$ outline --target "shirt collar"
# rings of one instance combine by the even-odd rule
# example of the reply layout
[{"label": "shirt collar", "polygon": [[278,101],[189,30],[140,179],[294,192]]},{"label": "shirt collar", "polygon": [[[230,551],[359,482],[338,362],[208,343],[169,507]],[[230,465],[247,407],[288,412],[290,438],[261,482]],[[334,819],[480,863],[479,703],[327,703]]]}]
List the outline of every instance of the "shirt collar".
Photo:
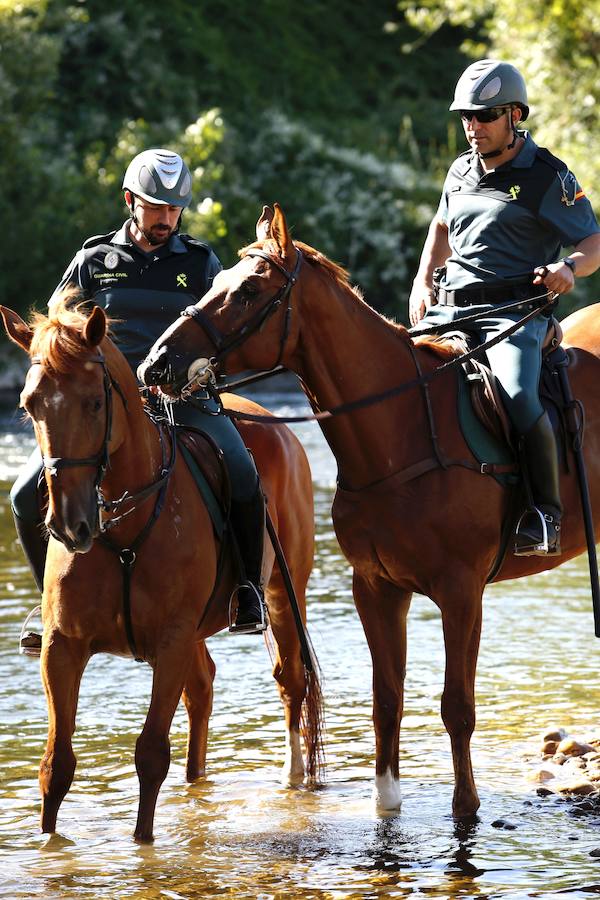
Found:
[{"label": "shirt collar", "polygon": [[537,150],[538,149],[536,144],[528,131],[525,131],[520,133],[524,139],[524,143],[516,156],[511,161],[512,168],[530,168],[533,164],[536,158]]},{"label": "shirt collar", "polygon": [[[113,237],[111,243],[123,246],[132,247],[141,253],[145,253],[133,241],[129,232],[129,226],[132,219],[127,219]],[[149,253],[154,252],[183,253],[187,253],[187,247],[178,234],[171,235],[167,244],[157,249],[157,251],[148,251]]]},{"label": "shirt collar", "polygon": [[[524,139],[524,143],[515,157],[511,160],[499,167],[499,169],[510,168],[530,168],[533,164],[535,160],[537,151],[537,146],[528,131],[518,132]],[[470,171],[472,171],[481,176],[483,171],[478,154],[474,151],[466,153],[461,163],[460,174],[465,174]]]}]

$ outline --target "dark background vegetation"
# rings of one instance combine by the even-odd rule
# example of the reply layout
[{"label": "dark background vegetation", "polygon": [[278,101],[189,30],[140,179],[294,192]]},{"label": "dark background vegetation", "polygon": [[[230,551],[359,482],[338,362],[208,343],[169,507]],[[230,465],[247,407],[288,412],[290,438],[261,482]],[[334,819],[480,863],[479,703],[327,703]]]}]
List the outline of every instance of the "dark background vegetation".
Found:
[{"label": "dark background vegetation", "polygon": [[[254,225],[263,203],[281,202],[295,235],[347,266],[373,306],[404,321],[409,288],[447,164],[463,148],[462,131],[447,109],[458,74],[472,59],[497,54],[518,64],[529,82],[534,137],[568,159],[598,208],[598,165],[593,147],[599,121],[596,94],[599,18],[595,2],[549,4],[531,0],[519,9],[519,23],[509,0],[468,4],[462,0],[425,0],[421,3],[344,0],[224,0],[173,0],[169,4],[134,0],[25,0],[0,5],[0,222],[0,302],[24,312],[34,305],[42,309],[68,262],[85,237],[117,228],[126,216],[120,193],[122,174],[131,156],[149,146],[164,146],[182,151],[195,173],[195,201],[184,221],[184,230],[211,241],[226,266],[234,262],[237,249],[253,239]],[[562,312],[600,298],[599,280],[581,281],[575,293],[562,302]]]}]

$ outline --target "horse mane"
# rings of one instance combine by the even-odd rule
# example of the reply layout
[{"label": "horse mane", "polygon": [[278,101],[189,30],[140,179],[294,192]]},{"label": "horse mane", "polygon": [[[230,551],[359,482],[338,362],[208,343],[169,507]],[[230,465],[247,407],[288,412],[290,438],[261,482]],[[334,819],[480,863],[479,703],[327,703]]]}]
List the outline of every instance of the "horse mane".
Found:
[{"label": "horse mane", "polygon": [[418,335],[413,338],[413,345],[418,349],[431,352],[437,357],[443,359],[448,359],[456,357],[462,351],[453,337],[442,335],[428,335],[420,337]]},{"label": "horse mane", "polygon": [[56,296],[49,308],[47,315],[37,312],[32,315],[29,324],[33,332],[29,355],[39,360],[48,370],[62,374],[71,372],[90,349],[82,335],[87,318],[82,309],[84,301],[79,290],[75,288],[68,288]]},{"label": "horse mane", "polygon": [[[340,289],[353,295],[356,300],[382,320],[404,340],[410,342],[410,337],[405,326],[397,322],[371,307],[365,299],[364,294],[359,286],[351,284],[349,272],[345,268],[331,260],[319,251],[299,240],[294,240],[294,246],[301,250],[306,261],[314,267],[322,270]],[[247,251],[253,248],[265,249],[275,256],[280,256],[279,247],[273,239],[268,239],[264,241],[259,241],[242,248],[239,252],[240,257],[245,256]]]}]

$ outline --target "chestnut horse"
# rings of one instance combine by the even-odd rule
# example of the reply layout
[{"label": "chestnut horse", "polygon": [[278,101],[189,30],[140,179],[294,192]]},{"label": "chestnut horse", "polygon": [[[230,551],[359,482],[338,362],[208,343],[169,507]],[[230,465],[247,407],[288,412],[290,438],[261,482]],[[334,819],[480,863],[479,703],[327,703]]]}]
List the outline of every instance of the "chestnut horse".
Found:
[{"label": "chestnut horse", "polygon": [[[48,500],[46,524],[50,534],[42,603],[43,629],[41,668],[49,712],[48,742],[40,768],[43,832],[54,832],[58,809],[71,784],[76,766],[72,743],[80,681],[89,658],[100,651],[130,657],[123,606],[124,590],[119,556],[96,538],[98,534],[97,468],[103,461],[109,464],[100,486],[106,499],[138,494],[137,502],[120,508],[127,513],[109,533],[114,548],[131,548],[142,533],[130,586],[131,622],[138,654],[153,667],[152,697],[145,724],[136,745],[135,761],[141,787],[135,838],[141,841],[152,841],[155,804],[170,761],[169,730],[179,699],[183,696],[189,719],[186,775],[189,782],[204,775],[215,666],[203,640],[227,626],[229,598],[236,583],[233,563],[228,550],[219,566],[220,555],[210,516],[183,458],[178,455],[168,478],[162,476],[172,450],[168,435],[162,436],[145,412],[135,377],[122,354],[106,335],[105,313],[96,307],[89,317],[61,305],[28,325],[8,308],[0,307],[8,336],[30,354],[31,364],[20,401],[32,420],[37,441],[44,458]],[[305,620],[305,590],[312,566],[314,540],[311,472],[303,448],[289,429],[271,429],[261,425],[241,426],[243,440],[252,451],[268,501],[268,509],[288,563],[301,614]],[[303,666],[298,633],[280,569],[269,546],[263,569],[270,623],[275,643],[274,673],[284,708],[287,734],[283,782],[292,786],[304,780],[304,768],[299,735],[302,720],[307,742],[309,776],[315,779],[319,752],[320,696],[316,675]],[[238,410],[266,412],[255,403],[229,394],[225,403]],[[160,491],[143,491],[163,481],[162,511],[148,529]]]},{"label": "chestnut horse", "polygon": [[[470,756],[470,741],[475,723],[474,683],[482,617],[482,593],[499,549],[502,523],[508,507],[507,492],[491,477],[463,464],[465,460],[475,462],[461,432],[457,415],[457,375],[449,373],[430,382],[429,389],[438,440],[447,464],[442,468],[433,451],[429,413],[421,391],[414,389],[367,407],[319,420],[338,464],[338,487],[333,507],[333,520],[339,543],[353,570],[353,594],[372,656],[376,755],[375,800],[382,810],[400,807],[399,744],[406,656],[406,619],[413,591],[431,598],[441,610],[446,658],[441,714],[451,742],[455,780],[453,812],[457,818],[472,815],[479,805]],[[158,340],[140,373],[147,384],[185,382],[191,361],[197,378],[246,369],[268,369],[280,363],[298,374],[314,410],[330,410],[360,398],[381,394],[441,365],[430,344],[414,345],[406,329],[379,316],[349,285],[346,273],[317,251],[291,239],[283,213],[276,204],[274,215],[266,206],[257,224],[257,243],[241,251],[241,262],[219,274],[198,307],[191,307]],[[580,312],[567,322],[566,342],[574,348],[570,372],[574,395],[584,401],[587,414],[585,453],[591,483],[593,508],[600,514],[600,316],[597,306]],[[565,506],[562,558],[507,557],[495,580],[511,579],[552,568],[586,548],[574,473],[561,484]]]}]

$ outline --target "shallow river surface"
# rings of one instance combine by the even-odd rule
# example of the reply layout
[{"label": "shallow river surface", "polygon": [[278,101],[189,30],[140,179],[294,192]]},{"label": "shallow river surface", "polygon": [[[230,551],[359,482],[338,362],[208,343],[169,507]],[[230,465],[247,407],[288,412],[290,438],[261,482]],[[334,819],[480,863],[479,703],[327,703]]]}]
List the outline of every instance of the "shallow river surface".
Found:
[{"label": "shallow river surface", "polygon": [[[173,900],[211,897],[336,900],[340,898],[583,897],[600,893],[600,859],[592,854],[600,845],[600,814],[556,797],[540,797],[533,776],[540,761],[540,733],[557,723],[581,738],[598,733],[600,643],[594,638],[586,560],[572,561],[550,574],[490,587],[485,594],[483,634],[477,681],[478,722],[473,741],[474,768],[482,803],[477,822],[461,829],[451,819],[452,771],[449,742],[439,716],[444,664],[440,617],[430,600],[415,596],[409,618],[408,672],[401,749],[403,804],[401,812],[379,817],[372,806],[374,740],[371,722],[371,665],[365,639],[352,602],[350,573],[333,536],[330,518],[336,464],[315,424],[296,428],[309,455],[314,477],[317,523],[316,563],[309,587],[309,631],[322,668],[326,711],[327,778],[321,790],[283,789],[278,782],[284,755],[283,719],[263,639],[220,634],[207,642],[217,666],[206,781],[190,786],[185,783],[184,759],[187,718],[181,705],[172,724],[172,765],[159,797],[153,846],[139,846],[133,841],[138,789],[133,753],[150,697],[150,667],[107,656],[94,657],[83,678],[74,747],[78,762],[74,784],[62,806],[56,836],[40,835],[37,769],[45,744],[46,710],[37,660],[18,655],[17,644],[22,621],[37,599],[13,532],[7,491],[34,442],[11,409],[0,420],[0,898],[67,898],[71,900]],[[302,397],[264,394],[260,401],[276,412],[305,409]]]}]

